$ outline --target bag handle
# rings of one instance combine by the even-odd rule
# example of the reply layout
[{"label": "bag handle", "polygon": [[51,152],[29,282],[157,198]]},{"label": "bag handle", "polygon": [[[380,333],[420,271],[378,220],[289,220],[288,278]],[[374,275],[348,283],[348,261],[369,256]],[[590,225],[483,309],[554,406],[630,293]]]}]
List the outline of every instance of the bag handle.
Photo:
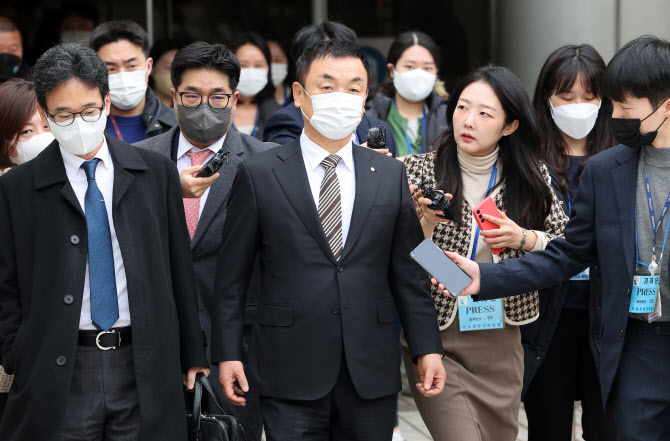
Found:
[{"label": "bag handle", "polygon": [[[196,376],[194,399],[192,414],[192,432],[199,433],[200,427],[201,411],[202,405],[201,405],[203,393],[202,389],[204,388],[215,404],[222,415],[229,416],[223,409],[206,375],[200,372]],[[243,426],[237,424],[236,420],[233,419],[234,424],[232,428],[234,438],[237,439],[238,428],[241,433],[244,440],[248,441]]]}]

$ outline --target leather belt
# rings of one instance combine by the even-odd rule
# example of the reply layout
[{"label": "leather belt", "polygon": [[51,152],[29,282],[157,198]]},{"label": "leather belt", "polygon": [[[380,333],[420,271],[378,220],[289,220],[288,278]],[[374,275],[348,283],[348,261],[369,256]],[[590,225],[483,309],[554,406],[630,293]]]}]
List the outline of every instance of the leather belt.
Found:
[{"label": "leather belt", "polygon": [[126,346],[132,344],[132,336],[131,327],[111,329],[110,331],[98,331],[80,330],[78,336],[78,346],[96,347],[104,351],[117,348],[121,346]]}]

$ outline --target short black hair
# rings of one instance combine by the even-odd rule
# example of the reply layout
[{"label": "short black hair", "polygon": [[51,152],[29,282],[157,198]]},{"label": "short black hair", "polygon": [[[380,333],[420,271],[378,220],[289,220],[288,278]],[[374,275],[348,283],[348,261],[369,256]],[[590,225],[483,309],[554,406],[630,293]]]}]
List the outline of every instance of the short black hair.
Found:
[{"label": "short black hair", "polygon": [[166,53],[173,50],[178,50],[182,49],[186,45],[178,41],[167,38],[163,38],[156,40],[149,51],[149,57],[153,59],[156,64],[162,56]]},{"label": "short black hair", "polygon": [[330,40],[317,43],[307,48],[299,58],[296,63],[297,77],[297,81],[304,85],[304,81],[310,67],[314,61],[329,57],[337,58],[348,57],[352,57],[360,59],[366,71],[368,83],[370,79],[371,71],[369,60],[358,44],[340,40]]},{"label": "short black hair", "polygon": [[148,35],[145,29],[136,22],[129,20],[117,20],[105,22],[97,26],[93,31],[90,40],[90,47],[97,52],[105,45],[123,40],[126,40],[141,47],[144,54],[148,55],[150,45]]},{"label": "short black hair", "polygon": [[14,22],[10,19],[5,17],[0,17],[0,32],[12,33],[13,32],[20,32],[18,28]]},{"label": "short black hair", "polygon": [[292,41],[291,54],[294,60],[298,60],[304,51],[309,47],[320,42],[332,40],[345,41],[354,44],[358,44],[357,34],[354,30],[341,23],[333,21],[324,21],[318,24],[305,27],[296,33]]},{"label": "short black hair", "polygon": [[98,88],[104,101],[109,91],[108,80],[108,72],[104,63],[92,49],[73,43],[61,43],[47,50],[36,62],[31,73],[31,79],[34,85],[37,100],[40,106],[46,110],[46,99],[47,95],[64,83],[74,78],[78,79],[91,88]]},{"label": "short black hair", "polygon": [[653,108],[657,106],[664,100],[670,98],[670,42],[654,36],[646,35],[630,41],[615,54],[606,69],[603,81],[603,91],[604,95],[614,101],[624,102],[627,97],[648,98]]},{"label": "short black hair", "polygon": [[178,51],[175,56],[171,68],[171,81],[176,89],[181,85],[183,76],[188,69],[201,68],[215,70],[227,75],[229,79],[229,86],[232,90],[236,89],[239,82],[240,72],[240,66],[239,62],[231,50],[222,44],[211,44],[201,41],[187,45]]}]

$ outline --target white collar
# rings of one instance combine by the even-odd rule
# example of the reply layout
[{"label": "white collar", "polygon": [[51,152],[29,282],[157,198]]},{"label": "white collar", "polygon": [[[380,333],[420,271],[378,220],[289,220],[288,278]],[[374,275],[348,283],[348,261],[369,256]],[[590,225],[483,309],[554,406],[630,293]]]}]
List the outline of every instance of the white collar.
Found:
[{"label": "white collar", "polygon": [[[67,151],[59,144],[59,148],[61,153],[68,178],[72,179],[80,169],[81,166],[86,160]],[[103,135],[103,141],[102,145],[94,157],[101,159],[99,166],[101,165],[110,171],[113,168],[111,155],[105,138]]]},{"label": "white collar", "polygon": [[[195,151],[202,151],[200,149],[194,146],[188,141],[180,129],[179,143],[178,144],[177,161],[181,158],[189,151],[195,149]],[[210,150],[211,152],[216,153],[221,149],[225,140],[227,133],[222,137],[213,143],[202,150]]]},{"label": "white collar", "polygon": [[[300,138],[301,150],[306,161],[305,166],[313,171],[317,169],[323,160],[331,154],[306,136],[304,128]],[[353,134],[352,139],[348,142],[335,154],[341,158],[340,162],[351,172],[354,172],[353,150]]]}]

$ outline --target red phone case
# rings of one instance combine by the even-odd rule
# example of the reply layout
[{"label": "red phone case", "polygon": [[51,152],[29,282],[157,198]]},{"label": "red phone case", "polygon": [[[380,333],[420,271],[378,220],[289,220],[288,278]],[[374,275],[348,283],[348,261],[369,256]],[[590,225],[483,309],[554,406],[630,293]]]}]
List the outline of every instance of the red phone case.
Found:
[{"label": "red phone case", "polygon": [[[485,214],[502,219],[502,215],[495,204],[494,200],[490,197],[486,197],[484,201],[473,210],[473,215],[480,228],[482,231],[498,229],[501,227],[489,221],[486,221],[479,216]],[[498,248],[496,249],[491,249],[493,254],[498,254],[505,248]],[[491,237],[499,237],[497,236],[488,236]]]}]

